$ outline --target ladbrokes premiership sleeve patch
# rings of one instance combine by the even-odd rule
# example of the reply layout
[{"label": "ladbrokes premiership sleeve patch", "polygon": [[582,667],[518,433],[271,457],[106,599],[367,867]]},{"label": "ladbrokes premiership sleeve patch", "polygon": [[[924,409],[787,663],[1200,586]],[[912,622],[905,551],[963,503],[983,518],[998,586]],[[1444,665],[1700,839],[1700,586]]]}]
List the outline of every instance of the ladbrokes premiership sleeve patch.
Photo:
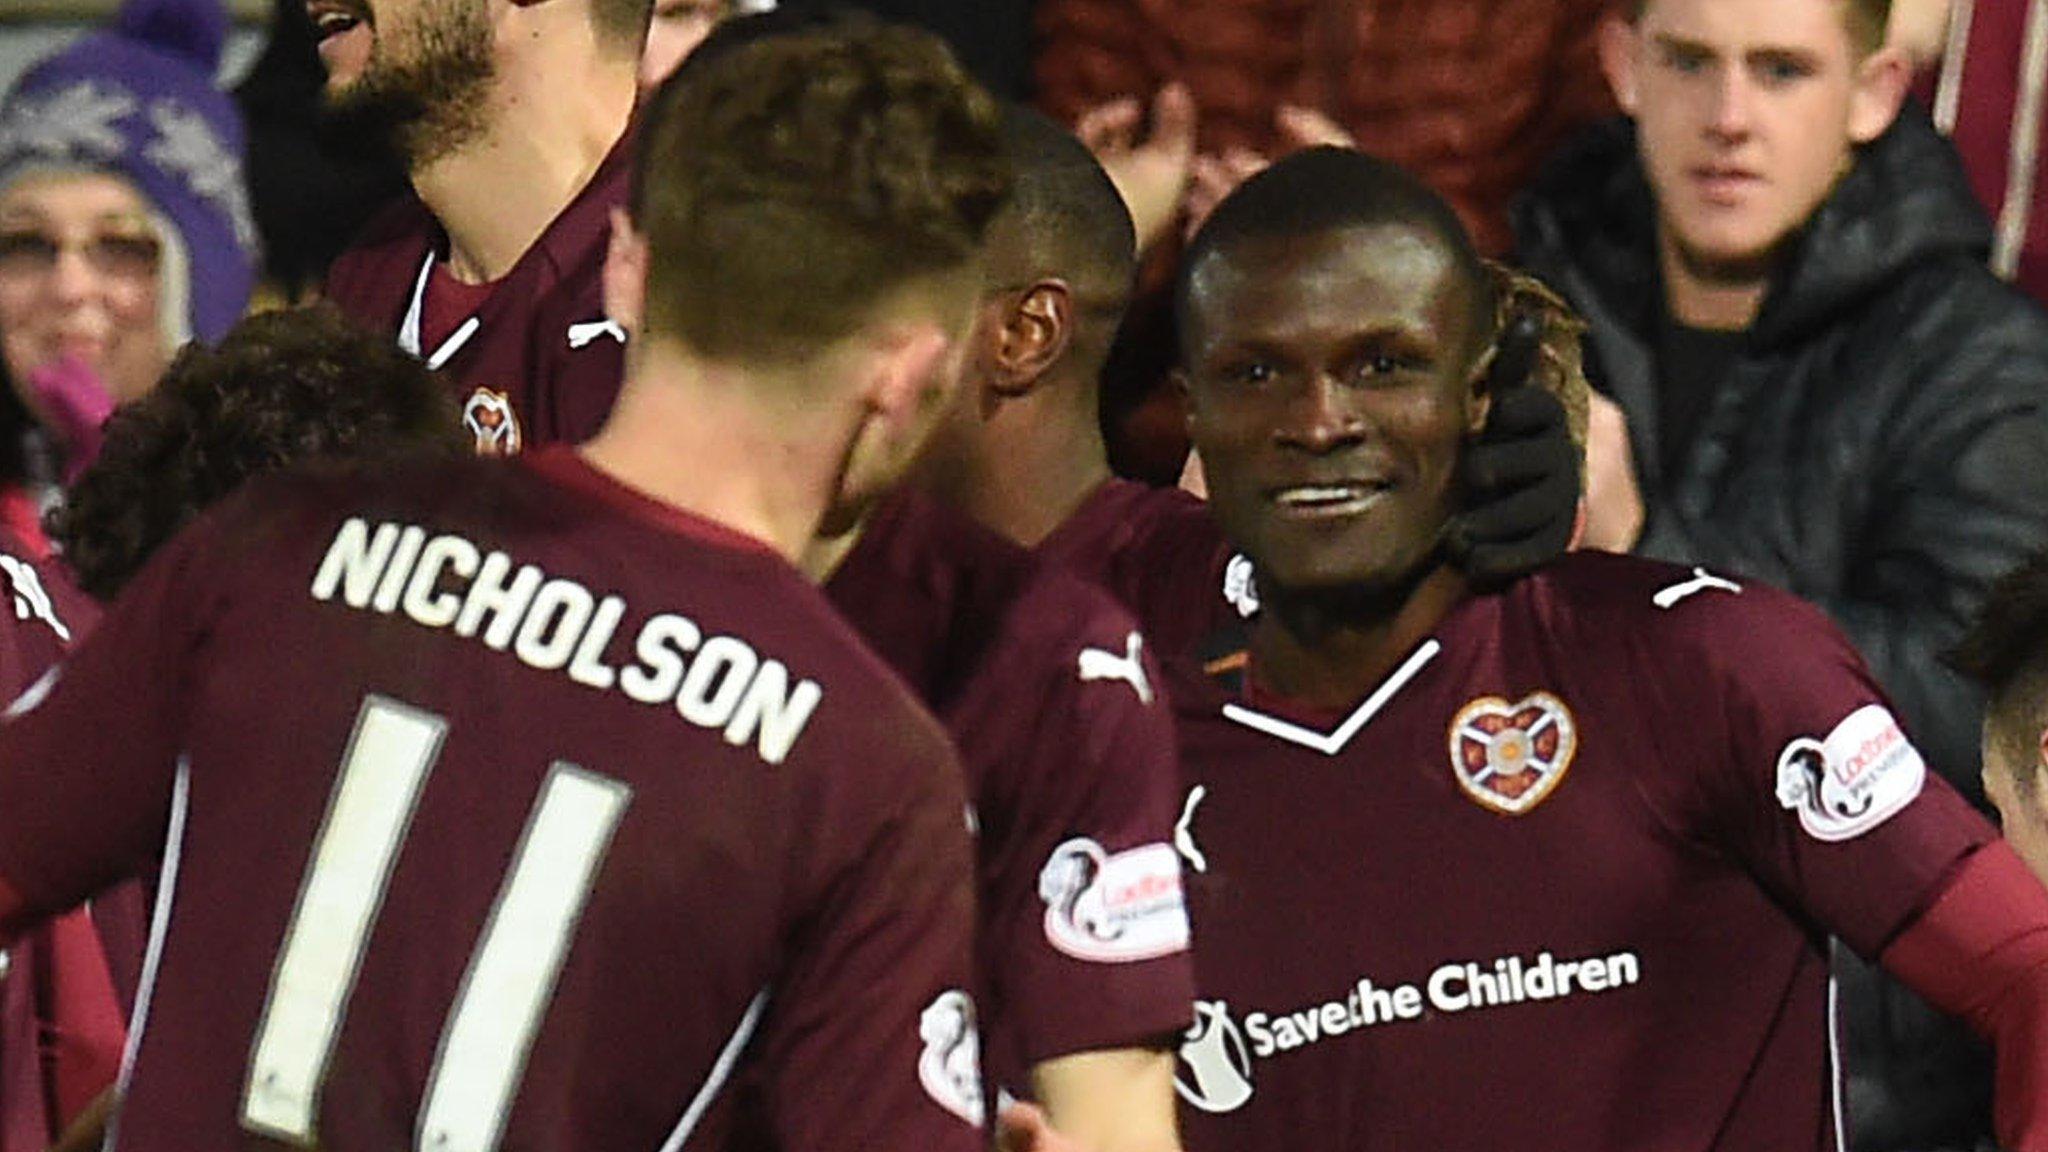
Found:
[{"label": "ladbrokes premiership sleeve patch", "polygon": [[985,1107],[979,1061],[980,1044],[974,1002],[967,992],[954,989],[942,993],[920,1014],[919,1033],[923,1046],[918,1065],[919,1080],[929,1097],[947,1111],[978,1128],[985,1124]]},{"label": "ladbrokes premiership sleeve patch", "polygon": [[1102,962],[1134,962],[1168,955],[1188,948],[1189,934],[1178,856],[1171,844],[1151,843],[1111,856],[1093,839],[1073,838],[1056,847],[1040,874],[1039,893],[1047,906],[1044,919],[1046,937],[1057,950],[1079,959]]},{"label": "ladbrokes premiership sleeve patch", "polygon": [[1822,740],[1801,737],[1786,745],[1777,763],[1776,795],[1781,806],[1796,813],[1803,829],[1813,838],[1830,843],[1851,839],[1879,826],[1919,796],[1927,776],[1924,761],[1888,709],[1875,703],[1854,710]]}]

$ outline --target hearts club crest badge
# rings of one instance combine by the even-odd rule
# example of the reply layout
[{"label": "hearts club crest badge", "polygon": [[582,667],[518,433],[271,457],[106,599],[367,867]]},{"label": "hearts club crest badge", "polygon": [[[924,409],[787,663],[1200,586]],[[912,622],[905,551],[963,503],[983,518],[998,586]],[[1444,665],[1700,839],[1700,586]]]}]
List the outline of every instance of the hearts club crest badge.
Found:
[{"label": "hearts club crest badge", "polygon": [[1514,703],[1492,696],[1472,700],[1459,711],[1449,727],[1449,753],[1454,776],[1465,795],[1484,807],[1504,815],[1521,816],[1534,809],[1559,785],[1576,754],[1576,726],[1571,712],[1562,701],[1546,692],[1535,692]]},{"label": "hearts club crest badge", "polygon": [[523,435],[517,415],[505,393],[478,386],[464,404],[462,416],[464,424],[474,437],[475,451],[480,455],[517,455],[523,447]]}]

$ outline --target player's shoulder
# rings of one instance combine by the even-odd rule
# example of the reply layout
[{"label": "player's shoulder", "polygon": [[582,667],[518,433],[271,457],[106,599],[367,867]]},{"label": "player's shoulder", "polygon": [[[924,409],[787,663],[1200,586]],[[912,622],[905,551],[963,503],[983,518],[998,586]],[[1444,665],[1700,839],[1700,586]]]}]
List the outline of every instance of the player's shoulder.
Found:
[{"label": "player's shoulder", "polygon": [[10,699],[59,657],[64,648],[80,639],[98,619],[99,606],[77,588],[60,564],[40,557],[37,551],[6,528],[0,528],[0,649],[5,649],[6,659],[0,659],[0,696]]},{"label": "player's shoulder", "polygon": [[1061,533],[1073,541],[1074,551],[1087,552],[1091,541],[1106,541],[1119,553],[1169,548],[1189,539],[1214,545],[1222,538],[1203,500],[1177,487],[1159,486],[1118,478],[1106,482],[1063,523]]},{"label": "player's shoulder", "polygon": [[501,461],[452,450],[444,452],[423,451],[373,460],[334,458],[311,460],[253,477],[219,506],[217,518],[245,522],[287,523],[342,511],[372,517],[408,513],[416,515],[430,507],[451,503],[511,470]]},{"label": "player's shoulder", "polygon": [[921,587],[947,592],[948,612],[961,628],[986,629],[984,663],[1045,655],[1061,656],[1089,643],[1118,644],[1136,627],[1134,619],[1110,592],[1050,557],[1038,555],[966,516],[920,497],[905,504],[894,528],[917,558],[904,568],[922,572]]},{"label": "player's shoulder", "polygon": [[330,265],[323,286],[323,295],[353,321],[379,325],[394,321],[417,277],[423,257],[439,240],[439,224],[421,201],[408,192],[374,214]]},{"label": "player's shoulder", "polygon": [[1838,628],[1820,609],[1787,591],[1749,577],[1701,565],[1684,565],[1595,551],[1569,553],[1512,587],[1509,596],[1527,615],[1570,629],[1583,644],[1647,642],[1668,655],[1687,650],[1738,665],[1755,652],[1802,644],[1846,647]]}]

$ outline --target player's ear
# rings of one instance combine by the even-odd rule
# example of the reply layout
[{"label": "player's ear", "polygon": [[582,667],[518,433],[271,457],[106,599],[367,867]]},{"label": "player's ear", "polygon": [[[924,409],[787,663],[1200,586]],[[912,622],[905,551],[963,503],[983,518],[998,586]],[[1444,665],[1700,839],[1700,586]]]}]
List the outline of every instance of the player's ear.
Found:
[{"label": "player's ear", "polygon": [[2048,727],[2044,727],[2039,735],[2037,743],[2037,762],[2035,766],[2037,776],[2048,777]]},{"label": "player's ear", "polygon": [[1063,279],[1049,278],[1032,283],[1004,307],[994,338],[991,385],[998,395],[1007,398],[1025,396],[1064,355],[1072,340],[1075,304],[1071,288]]},{"label": "player's ear", "polygon": [[611,230],[602,277],[603,299],[606,317],[624,328],[630,337],[637,337],[643,325],[649,260],[647,240],[637,230],[624,207],[615,207],[611,209]]},{"label": "player's ear", "polygon": [[1856,68],[1856,82],[1852,98],[1849,127],[1850,139],[1857,144],[1867,144],[1883,134],[1896,119],[1911,83],[1912,69],[1903,50],[1888,46],[1868,55]]},{"label": "player's ear", "polygon": [[1601,19],[1598,36],[1598,53],[1601,67],[1618,107],[1631,116],[1636,115],[1638,102],[1636,53],[1639,45],[1639,35],[1635,23],[1620,13],[1610,13]]}]

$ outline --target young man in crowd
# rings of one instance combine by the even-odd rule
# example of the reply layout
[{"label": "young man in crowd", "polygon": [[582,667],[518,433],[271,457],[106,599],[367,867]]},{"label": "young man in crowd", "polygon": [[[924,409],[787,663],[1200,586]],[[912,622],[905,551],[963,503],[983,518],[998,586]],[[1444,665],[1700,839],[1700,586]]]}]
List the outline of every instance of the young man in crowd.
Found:
[{"label": "young man in crowd", "polygon": [[1999,1138],[2009,1149],[2048,1150],[2048,892],[1913,747],[1847,641],[1811,607],[1746,579],[1595,553],[1578,553],[1494,592],[1478,588],[1443,556],[1441,537],[1459,506],[1458,458],[1489,404],[1482,371],[1498,326],[1487,274],[1451,209],[1404,172],[1333,148],[1285,159],[1226,200],[1196,239],[1179,289],[1191,432],[1208,469],[1211,511],[1257,569],[1261,602],[1243,669],[1173,684],[1189,797],[1182,823],[1198,949],[1198,1035],[1184,1047],[1184,1134],[1191,1150],[1297,1147],[1304,1132],[1331,1148],[1820,1149],[1835,1147],[1827,1018],[1829,932],[1984,1028],[2000,1050]]},{"label": "young man in crowd", "polygon": [[[440,1147],[979,1146],[961,1087],[975,1079],[969,978],[970,878],[957,767],[939,729],[860,646],[792,564],[828,509],[892,481],[950,396],[984,229],[1007,184],[988,101],[923,40],[879,32],[836,42],[763,46],[699,73],[650,112],[649,155],[672,158],[640,213],[621,229],[611,289],[644,316],[614,421],[581,453],[560,449],[517,464],[460,459],[312,474],[255,486],[200,520],[149,563],[88,641],[0,725],[0,795],[11,818],[0,854],[0,924],[15,929],[166,853],[162,919],[120,1132],[124,1148],[183,1148],[265,1138],[332,1148]],[[712,266],[726,276],[796,287],[787,310],[735,312],[701,298]],[[790,106],[813,108],[830,133],[765,131]],[[829,248],[841,258],[828,270],[797,256]]]},{"label": "young man in crowd", "polygon": [[[1993,235],[1952,152],[1916,106],[1901,108],[1910,69],[1885,43],[1886,0],[1633,0],[1606,26],[1602,61],[1628,120],[1592,132],[1558,157],[1518,216],[1522,258],[1588,318],[1590,373],[1602,389],[1588,469],[1587,543],[1771,582],[1823,607],[1867,659],[1933,768],[1968,795],[1977,789],[1978,699],[1937,657],[1958,639],[1989,583],[2048,539],[2048,316],[1984,267]],[[1971,1143],[1982,1134],[1990,1073],[1980,1054],[1846,956],[1842,962],[1852,1130],[1865,1152]]]},{"label": "young man in crowd", "polygon": [[527,444],[573,438],[556,432],[566,424],[587,433],[603,421],[621,376],[623,333],[604,316],[600,282],[611,210],[624,201],[639,56],[649,21],[649,0],[551,0],[543,5],[500,0],[308,0],[328,74],[329,109],[392,138],[408,166],[414,194],[376,218],[331,269],[324,292],[354,320],[385,334],[451,377],[479,451],[510,453]]}]

